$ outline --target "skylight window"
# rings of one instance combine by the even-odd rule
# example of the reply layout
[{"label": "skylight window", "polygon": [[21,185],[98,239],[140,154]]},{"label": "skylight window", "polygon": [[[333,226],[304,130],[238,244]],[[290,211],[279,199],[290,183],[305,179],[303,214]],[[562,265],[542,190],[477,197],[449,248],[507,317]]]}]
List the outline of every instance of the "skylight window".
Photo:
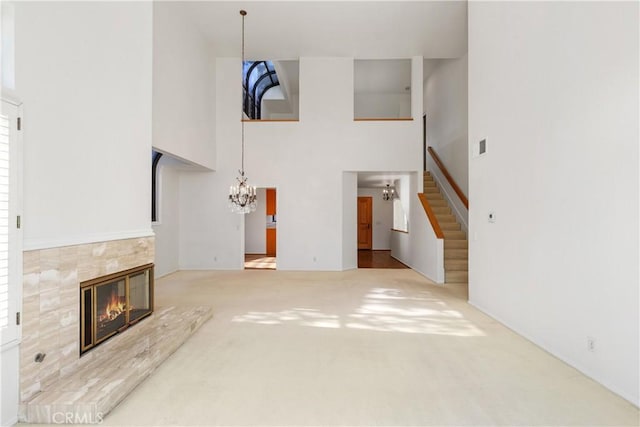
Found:
[{"label": "skylight window", "polygon": [[280,85],[278,77],[273,64],[271,61],[245,61],[243,65],[243,111],[249,119],[262,119],[262,98],[267,91],[272,88]]}]

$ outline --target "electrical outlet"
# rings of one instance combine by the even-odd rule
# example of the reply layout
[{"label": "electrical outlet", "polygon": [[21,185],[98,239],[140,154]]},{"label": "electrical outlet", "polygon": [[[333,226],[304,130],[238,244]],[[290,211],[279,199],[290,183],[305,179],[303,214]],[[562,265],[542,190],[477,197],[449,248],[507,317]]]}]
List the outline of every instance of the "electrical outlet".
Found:
[{"label": "electrical outlet", "polygon": [[595,348],[596,344],[595,339],[592,337],[587,337],[587,350],[590,352],[595,352]]}]

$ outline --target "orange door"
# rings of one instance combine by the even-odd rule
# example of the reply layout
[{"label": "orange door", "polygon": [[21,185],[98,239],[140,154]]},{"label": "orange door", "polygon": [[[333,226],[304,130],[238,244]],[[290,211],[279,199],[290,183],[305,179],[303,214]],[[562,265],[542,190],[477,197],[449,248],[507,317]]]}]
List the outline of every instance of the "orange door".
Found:
[{"label": "orange door", "polygon": [[274,228],[268,228],[266,231],[266,255],[270,257],[275,257],[276,255],[276,229]]},{"label": "orange door", "polygon": [[[274,224],[272,228],[266,228],[266,255],[272,257],[276,257],[276,229]],[[276,216],[276,189],[268,188],[270,189],[266,189],[266,212],[268,216]]]},{"label": "orange door", "polygon": [[372,249],[372,197],[358,197],[358,249]]}]

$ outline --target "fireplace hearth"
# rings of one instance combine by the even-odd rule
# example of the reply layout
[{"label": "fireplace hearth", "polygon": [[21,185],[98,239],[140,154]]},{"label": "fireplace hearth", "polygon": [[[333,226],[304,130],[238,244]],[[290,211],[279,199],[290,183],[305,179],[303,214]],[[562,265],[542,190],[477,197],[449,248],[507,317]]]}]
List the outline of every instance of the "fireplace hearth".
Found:
[{"label": "fireplace hearth", "polygon": [[80,355],[84,353],[118,333],[135,324],[153,312],[153,264],[147,264],[135,268],[84,282],[80,283]]}]

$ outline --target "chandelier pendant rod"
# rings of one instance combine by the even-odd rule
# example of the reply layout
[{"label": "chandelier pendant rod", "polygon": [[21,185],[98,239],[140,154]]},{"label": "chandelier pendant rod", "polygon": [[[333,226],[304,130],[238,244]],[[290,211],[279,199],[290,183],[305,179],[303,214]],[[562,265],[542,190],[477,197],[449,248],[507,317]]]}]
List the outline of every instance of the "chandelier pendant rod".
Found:
[{"label": "chandelier pendant rod", "polygon": [[[244,99],[241,106],[241,142],[242,140],[241,148],[241,175],[244,176],[244,162],[245,138],[244,109],[243,110],[244,103]],[[242,17],[242,38],[241,57],[242,55],[241,69],[244,69],[245,55],[245,17],[248,13],[244,10],[239,10]]]}]

